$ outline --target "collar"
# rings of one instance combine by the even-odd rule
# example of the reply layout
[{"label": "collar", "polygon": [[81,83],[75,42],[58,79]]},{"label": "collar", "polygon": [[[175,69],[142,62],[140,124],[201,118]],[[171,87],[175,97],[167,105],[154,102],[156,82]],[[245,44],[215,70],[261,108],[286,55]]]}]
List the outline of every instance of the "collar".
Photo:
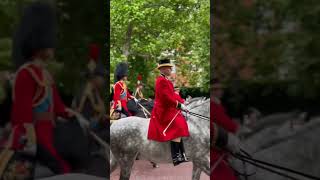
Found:
[{"label": "collar", "polygon": [[161,73],[160,74],[160,75],[167,79],[168,80],[169,80],[167,76]]}]

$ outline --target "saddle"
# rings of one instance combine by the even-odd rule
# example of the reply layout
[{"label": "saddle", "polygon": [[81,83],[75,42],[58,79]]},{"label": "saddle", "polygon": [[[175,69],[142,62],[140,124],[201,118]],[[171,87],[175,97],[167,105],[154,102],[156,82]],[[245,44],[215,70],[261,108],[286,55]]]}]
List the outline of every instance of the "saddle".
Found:
[{"label": "saddle", "polygon": [[13,135],[16,129],[13,129],[9,138],[9,139],[2,149],[0,149],[0,179],[3,180],[21,179],[30,180],[34,179],[34,175],[36,160],[35,155],[36,157],[36,139],[35,132],[33,124],[29,124],[25,123],[24,126],[26,130],[26,135],[24,140],[22,141],[26,144],[22,150],[14,150],[10,149],[12,143]]}]

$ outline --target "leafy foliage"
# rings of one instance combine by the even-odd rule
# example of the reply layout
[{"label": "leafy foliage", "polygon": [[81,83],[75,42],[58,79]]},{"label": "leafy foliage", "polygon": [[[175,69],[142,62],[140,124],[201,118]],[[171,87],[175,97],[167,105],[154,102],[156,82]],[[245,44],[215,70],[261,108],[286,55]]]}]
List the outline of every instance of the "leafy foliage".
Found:
[{"label": "leafy foliage", "polygon": [[[300,2],[292,0],[271,1],[255,0],[244,0],[242,1],[221,1],[214,6],[213,15],[215,19],[214,30],[214,55],[215,59],[214,70],[216,76],[224,78],[229,84],[241,80],[260,81],[265,82],[278,81],[282,82],[291,81],[286,92],[291,96],[301,96],[307,98],[316,98],[320,89],[319,71],[320,65],[319,51],[320,45],[319,27],[320,17],[320,4],[313,0],[305,2]],[[267,87],[273,84],[266,84]]]},{"label": "leafy foliage", "polygon": [[[55,75],[55,78],[61,91],[65,94],[72,95],[77,89],[83,79],[80,73],[86,71],[88,60],[89,43],[96,43],[100,45],[101,49],[101,58],[103,64],[107,64],[106,60],[106,45],[104,44],[109,37],[106,36],[107,28],[106,24],[107,20],[105,15],[107,7],[105,1],[88,1],[66,0],[46,0],[52,2],[58,8],[58,27],[59,31],[58,38],[58,45],[56,49],[56,62],[50,63],[50,67]],[[22,13],[24,7],[34,0],[5,0],[0,2],[0,20],[1,24],[0,33],[0,69],[12,69],[11,56],[11,51],[12,37]]]},{"label": "leafy foliage", "polygon": [[[138,0],[118,0],[116,1],[111,1],[111,34],[110,45],[111,67],[110,69],[113,73],[115,67],[118,62],[125,61],[129,61],[129,82],[129,88],[133,89],[136,83],[136,79],[139,74],[143,75],[143,82],[146,84],[147,94],[151,95],[153,89],[155,76],[159,73],[155,70],[157,63],[157,59],[163,51],[169,50],[174,52],[174,59],[177,69],[177,79],[180,86],[191,86],[200,87],[205,90],[209,90],[209,51],[210,43],[209,0],[168,0],[164,1]],[[113,74],[110,74],[111,82],[113,82]]]}]

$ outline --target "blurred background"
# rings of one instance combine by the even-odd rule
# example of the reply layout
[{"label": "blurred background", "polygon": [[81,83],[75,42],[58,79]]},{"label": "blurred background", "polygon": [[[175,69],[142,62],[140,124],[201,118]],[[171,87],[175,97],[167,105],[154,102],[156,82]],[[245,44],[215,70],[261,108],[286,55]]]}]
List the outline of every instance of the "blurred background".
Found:
[{"label": "blurred background", "polygon": [[[98,44],[101,52],[106,52],[107,46],[105,43],[108,38],[106,35],[108,31],[106,16],[107,12],[105,9],[106,2],[100,1],[56,0],[44,0],[52,3],[58,8],[58,17],[59,21],[58,28],[59,32],[58,37],[58,45],[56,49],[56,62],[50,63],[49,68],[54,75],[61,95],[67,105],[71,105],[72,96],[78,89],[84,77],[83,74],[87,69],[87,65],[89,61],[89,45],[93,43]],[[4,0],[0,2],[0,20],[1,24],[0,33],[0,76],[4,77],[7,72],[13,72],[13,65],[11,59],[12,38],[24,8],[28,4],[32,2],[32,0]],[[107,53],[101,53],[100,58],[105,65],[107,65]],[[0,89],[0,103],[3,96],[5,96],[3,86]]]},{"label": "blurred background", "polygon": [[[320,176],[319,168],[320,148],[318,141],[320,125],[319,109],[320,101],[320,42],[320,3],[314,0],[306,1],[284,0],[240,0],[238,1],[221,1],[214,3],[212,7],[213,23],[212,41],[213,45],[212,70],[213,76],[223,81],[224,87],[224,96],[221,101],[225,106],[228,114],[234,119],[242,123],[238,134],[241,138],[242,146],[254,158],[311,175]],[[259,168],[249,167],[249,172],[256,172],[251,178],[260,180],[271,179],[277,180],[288,179]],[[234,168],[241,171],[243,167],[242,161],[232,163]],[[299,176],[284,172],[287,175],[291,175],[297,179],[306,179]]]},{"label": "blurred background", "polygon": [[269,1],[259,0],[241,0],[239,1],[222,1],[213,5],[214,11],[214,61],[213,66],[215,75],[223,80],[227,86],[226,90],[225,103],[228,107],[230,114],[235,117],[241,118],[241,116],[248,107],[252,106],[267,114],[278,112],[284,112],[299,109],[305,111],[312,111],[319,106],[320,94],[320,57],[320,32],[320,13],[319,9],[320,5],[317,1],[300,2],[300,1],[285,0],[279,1],[273,0]]},{"label": "blurred background", "polygon": [[163,1],[137,0],[129,2],[125,0],[119,0],[115,1],[111,1],[111,7],[110,11],[111,15],[110,61],[110,88],[114,82],[114,72],[116,64],[123,61],[127,61],[129,65],[128,85],[130,90],[134,90],[137,82],[137,78],[140,74],[145,85],[143,92],[146,97],[153,96],[154,81],[158,73],[155,69],[157,66],[158,58],[162,52],[167,51],[172,54],[172,58],[173,62],[176,66],[176,70],[173,76],[176,80],[178,86],[182,88],[181,91],[182,96],[190,95],[194,97],[199,96],[205,96],[209,97],[209,85],[210,69],[209,59],[210,55],[209,51],[210,47],[210,24],[209,19],[210,15],[209,11],[210,5],[209,1],[205,0],[187,0]]}]

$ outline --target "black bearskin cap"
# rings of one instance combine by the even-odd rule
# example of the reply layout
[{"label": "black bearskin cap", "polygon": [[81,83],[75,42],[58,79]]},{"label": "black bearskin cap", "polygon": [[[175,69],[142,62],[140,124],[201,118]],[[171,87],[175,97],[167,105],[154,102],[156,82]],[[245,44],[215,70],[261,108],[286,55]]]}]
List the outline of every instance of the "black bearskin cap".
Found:
[{"label": "black bearskin cap", "polygon": [[18,68],[29,60],[37,50],[48,48],[55,48],[56,40],[56,13],[54,7],[48,3],[43,2],[35,2],[30,5],[25,9],[17,30],[15,33],[13,40],[13,49],[12,54],[14,63],[17,69]]},{"label": "black bearskin cap", "polygon": [[115,72],[115,77],[114,77],[116,81],[118,81],[122,79],[123,77],[128,76],[128,64],[124,62],[120,62],[122,63],[117,64]]}]

